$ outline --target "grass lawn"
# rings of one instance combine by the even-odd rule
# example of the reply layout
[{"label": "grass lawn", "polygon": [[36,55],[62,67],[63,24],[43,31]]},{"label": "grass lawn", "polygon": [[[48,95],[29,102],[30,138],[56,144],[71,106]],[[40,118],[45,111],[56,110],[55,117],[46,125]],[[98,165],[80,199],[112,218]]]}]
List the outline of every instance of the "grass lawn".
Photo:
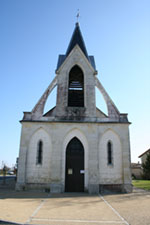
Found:
[{"label": "grass lawn", "polygon": [[132,183],[134,187],[135,185],[135,187],[147,190],[150,190],[150,180],[133,180]]}]

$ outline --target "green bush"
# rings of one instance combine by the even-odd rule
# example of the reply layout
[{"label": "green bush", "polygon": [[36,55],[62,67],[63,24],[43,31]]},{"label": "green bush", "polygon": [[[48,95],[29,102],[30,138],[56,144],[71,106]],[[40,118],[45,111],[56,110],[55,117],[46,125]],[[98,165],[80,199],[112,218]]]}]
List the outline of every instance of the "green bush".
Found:
[{"label": "green bush", "polygon": [[150,153],[148,153],[147,156],[145,163],[142,164],[143,170],[143,178],[147,180],[150,180]]}]

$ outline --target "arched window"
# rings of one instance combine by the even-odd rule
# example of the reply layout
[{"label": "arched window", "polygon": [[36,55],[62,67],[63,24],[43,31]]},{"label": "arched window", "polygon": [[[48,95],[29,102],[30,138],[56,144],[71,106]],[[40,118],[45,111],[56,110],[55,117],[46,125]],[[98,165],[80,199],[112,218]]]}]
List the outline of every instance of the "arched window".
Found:
[{"label": "arched window", "polygon": [[108,165],[112,165],[113,164],[112,155],[112,143],[109,141],[107,144],[107,157]]},{"label": "arched window", "polygon": [[38,142],[37,156],[37,164],[42,164],[43,154],[43,142],[41,141]]},{"label": "arched window", "polygon": [[80,66],[75,65],[71,70],[69,74],[68,97],[68,106],[71,107],[84,107],[84,78],[82,70],[78,67]]}]

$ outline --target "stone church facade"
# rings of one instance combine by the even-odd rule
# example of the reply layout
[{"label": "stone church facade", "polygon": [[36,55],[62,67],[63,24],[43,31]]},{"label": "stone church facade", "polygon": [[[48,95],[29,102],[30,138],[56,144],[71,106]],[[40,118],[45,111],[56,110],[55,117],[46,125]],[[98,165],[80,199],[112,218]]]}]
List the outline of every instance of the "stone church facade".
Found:
[{"label": "stone church facade", "polygon": [[[132,192],[130,161],[130,156],[129,123],[127,118],[127,114],[120,113],[100,82],[97,77],[97,73],[93,56],[88,55],[78,22],[77,22],[71,40],[65,55],[59,55],[55,78],[48,87],[31,112],[24,112],[24,116],[21,122],[22,126],[20,146],[18,172],[16,190],[35,189],[50,189],[51,193],[70,192],[81,192],[98,193],[107,190],[126,192]],[[96,107],[95,94],[96,86],[101,93],[107,105],[108,115],[104,114],[101,110]],[[44,107],[48,97],[55,87],[57,87],[57,95],[56,106],[44,114]]]}]

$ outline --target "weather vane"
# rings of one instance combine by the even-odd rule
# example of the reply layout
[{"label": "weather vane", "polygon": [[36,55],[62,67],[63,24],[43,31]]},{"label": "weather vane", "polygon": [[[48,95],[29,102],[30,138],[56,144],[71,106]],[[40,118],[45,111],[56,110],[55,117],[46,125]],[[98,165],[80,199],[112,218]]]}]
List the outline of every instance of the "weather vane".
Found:
[{"label": "weather vane", "polygon": [[77,24],[79,21],[80,13],[78,8],[77,12],[77,16],[76,14],[77,20]]}]

